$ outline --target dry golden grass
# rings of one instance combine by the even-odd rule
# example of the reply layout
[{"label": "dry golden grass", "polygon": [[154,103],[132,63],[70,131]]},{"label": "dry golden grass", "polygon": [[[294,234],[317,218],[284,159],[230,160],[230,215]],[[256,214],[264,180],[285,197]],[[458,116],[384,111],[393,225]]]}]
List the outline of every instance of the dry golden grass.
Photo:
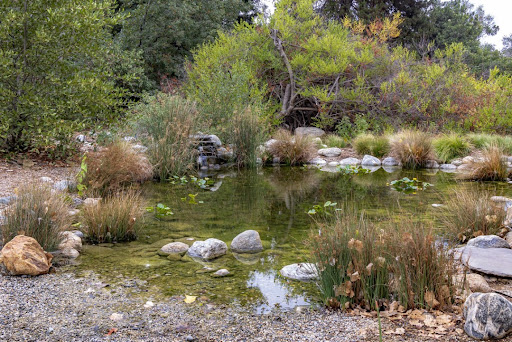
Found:
[{"label": "dry golden grass", "polygon": [[424,167],[428,160],[434,159],[432,140],[428,133],[417,131],[404,131],[395,136],[391,145],[391,152],[402,164],[404,168],[414,169]]},{"label": "dry golden grass", "polygon": [[501,148],[494,144],[493,144],[488,147],[484,148],[483,152],[482,160],[476,160],[469,164],[467,172],[460,175],[459,178],[467,180],[486,181],[504,181],[508,176],[507,164],[503,152]]},{"label": "dry golden grass", "polygon": [[134,150],[133,145],[128,142],[119,141],[112,144],[102,151],[96,152],[91,152],[87,154],[87,170],[86,177],[84,181],[87,186],[89,191],[103,195],[101,196],[117,191],[123,187],[128,186],[136,182],[141,183],[152,178],[153,174],[152,166],[144,155],[138,151]]},{"label": "dry golden grass", "polygon": [[272,155],[279,158],[283,162],[290,165],[296,165],[304,163],[313,158],[316,152],[316,145],[310,137],[305,135],[293,135],[287,130],[282,129],[277,131],[274,135],[275,142],[270,146],[269,151]]},{"label": "dry golden grass", "polygon": [[139,193],[132,190],[127,190],[101,200],[97,204],[85,206],[81,212],[81,217],[87,233],[87,239],[91,242],[95,243],[131,241],[136,239],[140,225],[140,219],[143,214],[143,203]]},{"label": "dry golden grass", "polygon": [[57,247],[60,241],[59,237],[59,233],[69,228],[71,221],[69,214],[69,210],[65,202],[64,195],[52,191],[51,187],[45,184],[32,183],[24,185],[19,188],[17,192],[17,198],[5,211],[6,223],[0,226],[2,234],[3,242],[6,243],[17,235],[22,234],[32,237],[46,250],[51,251]]}]

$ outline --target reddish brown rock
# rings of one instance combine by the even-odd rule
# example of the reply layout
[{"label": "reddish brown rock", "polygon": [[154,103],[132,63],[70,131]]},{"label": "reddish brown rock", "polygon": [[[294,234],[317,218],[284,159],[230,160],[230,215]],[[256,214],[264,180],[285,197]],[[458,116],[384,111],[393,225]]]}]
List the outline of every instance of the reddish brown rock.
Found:
[{"label": "reddish brown rock", "polygon": [[34,276],[48,273],[51,266],[51,261],[53,257],[50,253],[46,253],[35,239],[22,235],[18,235],[4,246],[1,252],[0,262],[2,262],[10,273],[14,275],[29,275]]}]

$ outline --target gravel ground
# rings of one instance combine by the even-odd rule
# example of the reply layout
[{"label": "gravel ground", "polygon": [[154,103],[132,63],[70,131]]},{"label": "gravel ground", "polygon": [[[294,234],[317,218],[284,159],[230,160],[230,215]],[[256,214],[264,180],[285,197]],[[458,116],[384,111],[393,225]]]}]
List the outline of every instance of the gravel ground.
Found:
[{"label": "gravel ground", "polygon": [[[157,300],[152,299],[150,290],[132,280],[128,280],[125,285],[110,285],[103,282],[92,272],[83,277],[77,277],[73,274],[59,271],[57,273],[35,277],[15,277],[0,275],[0,341],[174,341],[364,341],[378,341],[378,324],[376,319],[351,316],[338,312],[305,309],[301,311],[285,312],[275,312],[263,315],[255,315],[247,308],[242,308],[235,305],[217,305],[199,300],[191,304],[185,304],[180,296]],[[384,341],[434,341],[433,337],[423,336],[418,328],[407,328],[404,335],[384,335]],[[437,341],[471,341],[466,335],[440,336]],[[402,325],[383,319],[383,331],[394,330]],[[149,299],[154,301],[154,306],[145,305]],[[122,320],[111,315],[122,315]]]}]

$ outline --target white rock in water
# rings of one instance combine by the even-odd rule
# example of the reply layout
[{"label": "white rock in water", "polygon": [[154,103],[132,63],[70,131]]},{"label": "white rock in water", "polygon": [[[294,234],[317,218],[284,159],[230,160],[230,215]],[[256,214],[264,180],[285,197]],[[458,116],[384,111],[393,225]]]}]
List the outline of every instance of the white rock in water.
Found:
[{"label": "white rock in water", "polygon": [[425,165],[425,168],[428,169],[437,169],[439,168],[439,164],[434,160],[428,160]]},{"label": "white rock in water", "polygon": [[365,155],[362,160],[361,164],[364,166],[379,166],[381,165],[381,161],[377,158],[370,155]]},{"label": "white rock in water", "polygon": [[464,310],[463,314],[465,319],[464,330],[471,337],[477,339],[502,339],[512,331],[512,304],[504,297],[495,293],[474,293],[468,297],[464,305]]},{"label": "white rock in water", "polygon": [[340,148],[334,147],[330,147],[332,148],[325,148],[318,150],[318,154],[325,157],[337,157],[341,155],[342,151]]},{"label": "white rock in water", "polygon": [[280,270],[280,274],[284,277],[297,280],[304,281],[308,281],[313,280],[318,278],[318,272],[315,264],[311,263],[296,263],[298,264],[293,264],[285,266]]},{"label": "white rock in water", "polygon": [[341,166],[342,165],[360,165],[362,161],[356,158],[346,158],[344,159],[343,159],[339,162]]},{"label": "white rock in water", "polygon": [[192,246],[188,249],[187,253],[192,257],[197,257],[206,260],[211,260],[226,254],[227,250],[227,245],[222,240],[211,238],[204,241],[198,241],[194,242]]},{"label": "white rock in water", "polygon": [[314,165],[326,165],[327,163],[324,159],[318,158],[314,158],[310,160],[309,159],[308,163]]},{"label": "white rock in water", "polygon": [[392,157],[387,157],[382,161],[382,165],[385,166],[399,166],[400,164],[398,160],[396,158]]},{"label": "white rock in water", "polygon": [[182,242],[173,242],[163,246],[160,250],[162,253],[167,254],[183,254],[187,252],[190,246]]},{"label": "white rock in water", "polygon": [[72,248],[66,248],[61,250],[61,254],[60,255],[65,258],[71,259],[75,259],[76,258],[80,255],[78,251],[76,249]]},{"label": "white rock in water", "polygon": [[214,273],[213,274],[214,277],[224,277],[230,274],[230,272],[226,269],[221,269],[219,270]]},{"label": "white rock in water", "polygon": [[238,235],[233,239],[230,247],[233,252],[238,253],[255,253],[262,252],[263,248],[260,236],[258,232],[254,230],[246,230]]}]

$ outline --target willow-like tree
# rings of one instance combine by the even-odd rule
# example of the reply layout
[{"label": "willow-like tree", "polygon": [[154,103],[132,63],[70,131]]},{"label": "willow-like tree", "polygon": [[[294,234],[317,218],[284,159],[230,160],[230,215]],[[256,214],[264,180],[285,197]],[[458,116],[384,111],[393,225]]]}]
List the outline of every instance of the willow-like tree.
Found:
[{"label": "willow-like tree", "polygon": [[24,151],[42,144],[54,144],[69,137],[70,133],[85,123],[93,124],[109,120],[116,116],[122,103],[123,91],[115,86],[115,77],[111,70],[110,60],[114,59],[109,30],[118,20],[111,13],[111,1],[104,0],[0,0],[0,151]]}]

